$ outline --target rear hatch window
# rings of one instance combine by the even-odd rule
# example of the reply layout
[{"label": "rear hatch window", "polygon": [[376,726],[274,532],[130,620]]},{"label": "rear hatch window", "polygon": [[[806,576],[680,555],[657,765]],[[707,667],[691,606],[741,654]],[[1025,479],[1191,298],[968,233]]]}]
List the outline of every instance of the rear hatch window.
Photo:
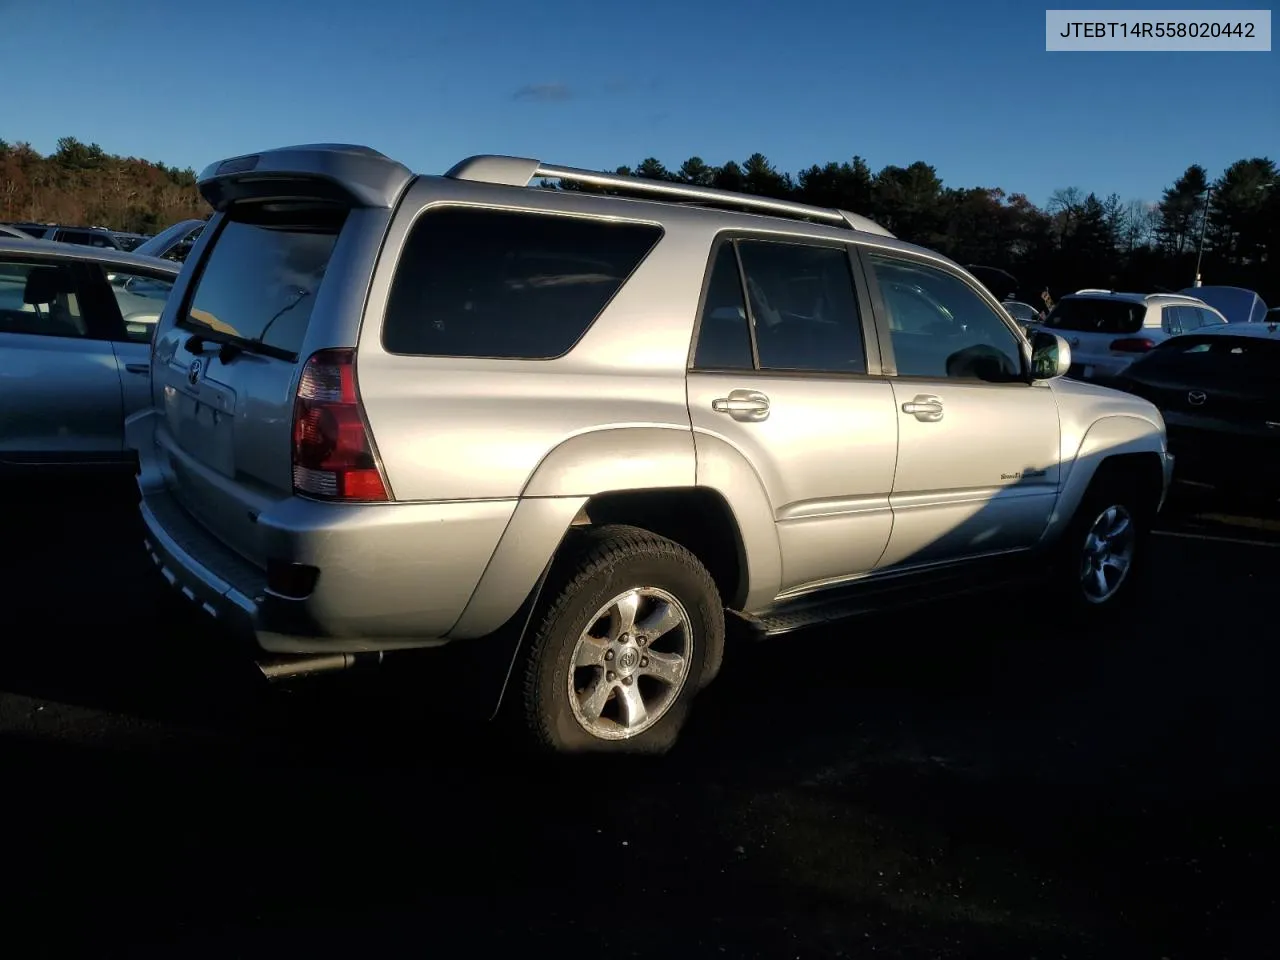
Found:
[{"label": "rear hatch window", "polygon": [[1072,298],[1058,301],[1043,325],[1049,329],[1085,333],[1096,333],[1122,336],[1136,333],[1142,328],[1146,312],[1146,304],[1098,298]]},{"label": "rear hatch window", "polygon": [[315,203],[284,205],[276,202],[231,209],[211,239],[174,327],[162,331],[156,343],[153,381],[164,421],[156,437],[168,466],[169,489],[181,506],[227,545],[259,565],[265,562],[261,534],[254,518],[268,503],[291,495],[293,487],[291,455],[296,373],[325,275],[349,212],[344,208],[317,207]]},{"label": "rear hatch window", "polygon": [[296,359],[304,341],[316,293],[334,249],[347,210],[311,209],[303,215],[274,212],[242,212],[236,219],[225,221],[201,270],[194,294],[180,323],[184,328],[213,340],[286,359]]}]

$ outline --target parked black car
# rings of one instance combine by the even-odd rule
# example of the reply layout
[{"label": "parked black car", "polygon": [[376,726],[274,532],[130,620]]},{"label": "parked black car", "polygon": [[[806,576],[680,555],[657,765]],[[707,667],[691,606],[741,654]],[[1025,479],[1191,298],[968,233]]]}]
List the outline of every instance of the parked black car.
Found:
[{"label": "parked black car", "polygon": [[1275,500],[1280,494],[1280,325],[1267,323],[1225,325],[1164,341],[1126,369],[1115,386],[1151,401],[1161,410],[1167,425],[1169,447],[1175,458],[1175,479],[1198,481],[1253,499]]}]

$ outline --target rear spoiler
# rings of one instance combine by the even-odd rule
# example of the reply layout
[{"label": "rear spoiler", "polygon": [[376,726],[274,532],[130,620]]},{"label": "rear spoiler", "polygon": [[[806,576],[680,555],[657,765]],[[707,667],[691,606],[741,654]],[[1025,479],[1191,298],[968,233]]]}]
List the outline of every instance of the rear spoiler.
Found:
[{"label": "rear spoiler", "polygon": [[415,176],[407,167],[368,147],[348,144],[311,144],[279,148],[222,160],[207,166],[196,181],[200,192],[213,209],[221,211],[238,200],[300,198],[336,200],[364,207],[391,208]]}]

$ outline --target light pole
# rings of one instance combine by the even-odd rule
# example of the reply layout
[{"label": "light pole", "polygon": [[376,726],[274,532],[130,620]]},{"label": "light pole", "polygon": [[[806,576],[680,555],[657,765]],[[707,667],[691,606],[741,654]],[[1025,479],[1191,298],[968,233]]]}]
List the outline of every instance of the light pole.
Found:
[{"label": "light pole", "polygon": [[1205,203],[1199,235],[1195,276],[1193,287],[1197,288],[1201,286],[1201,263],[1203,251],[1203,244],[1205,233],[1205,229],[1209,212],[1210,199],[1212,192],[1212,187],[1208,187],[1205,192]]}]

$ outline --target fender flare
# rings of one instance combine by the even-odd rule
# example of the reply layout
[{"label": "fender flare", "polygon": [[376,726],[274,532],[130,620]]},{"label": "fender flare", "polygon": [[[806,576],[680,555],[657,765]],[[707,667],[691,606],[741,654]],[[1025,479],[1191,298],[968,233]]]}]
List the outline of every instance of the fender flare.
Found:
[{"label": "fender flare", "polygon": [[[1166,462],[1166,445],[1163,431],[1149,420],[1138,416],[1119,414],[1104,417],[1094,422],[1084,434],[1065,477],[1046,534],[1046,540],[1055,537],[1064,530],[1082,501],[1099,468],[1108,459],[1120,455],[1148,454],[1159,458],[1162,468]],[[1164,470],[1166,486],[1168,469]]]},{"label": "fender flare", "polygon": [[[781,558],[773,511],[763,485],[754,469],[739,451],[717,438],[684,430],[638,427],[600,430],[570,438],[552,450],[536,468],[470,600],[447,637],[465,647],[474,642],[491,649],[504,667],[493,708],[499,709],[558,549],[591,496],[623,489],[651,489],[701,486],[716,490],[726,500],[743,539],[749,587],[745,609],[766,604],[776,596],[781,580]],[[626,450],[629,472],[619,474],[617,451]]]},{"label": "fender flare", "polygon": [[492,633],[514,616],[556,553],[575,517],[591,496],[620,489],[635,490],[693,486],[695,477],[694,446],[690,430],[673,427],[616,427],[590,431],[567,438],[546,454],[527,480],[515,510],[463,612],[448,634],[450,639],[471,639]]}]

